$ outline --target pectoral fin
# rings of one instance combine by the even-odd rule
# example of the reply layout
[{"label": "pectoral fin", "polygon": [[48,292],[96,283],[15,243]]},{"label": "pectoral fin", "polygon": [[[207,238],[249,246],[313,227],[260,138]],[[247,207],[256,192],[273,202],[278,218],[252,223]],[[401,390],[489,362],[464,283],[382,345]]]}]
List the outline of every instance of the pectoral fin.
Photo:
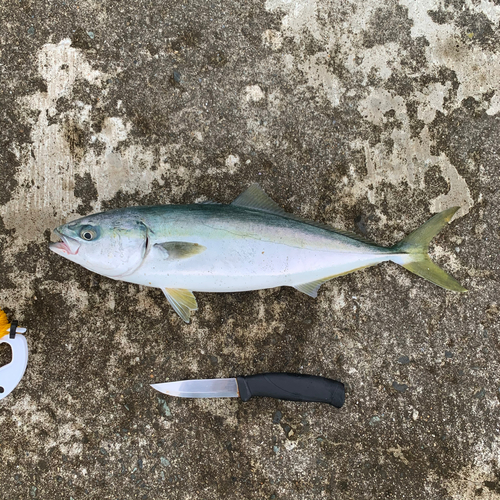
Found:
[{"label": "pectoral fin", "polygon": [[186,323],[190,323],[190,317],[191,311],[196,311],[198,308],[196,299],[191,291],[184,289],[162,288],[163,291],[167,299],[177,313]]},{"label": "pectoral fin", "polygon": [[174,242],[157,243],[156,246],[167,252],[168,259],[174,259],[176,260],[188,258],[194,256],[203,252],[207,249],[205,246],[195,243],[172,241]]}]

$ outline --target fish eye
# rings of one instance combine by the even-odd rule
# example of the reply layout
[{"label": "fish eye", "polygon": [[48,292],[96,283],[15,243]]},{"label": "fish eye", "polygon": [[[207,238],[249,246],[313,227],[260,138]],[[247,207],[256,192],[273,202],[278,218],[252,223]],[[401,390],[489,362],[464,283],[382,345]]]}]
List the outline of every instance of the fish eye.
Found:
[{"label": "fish eye", "polygon": [[85,228],[81,230],[80,235],[81,238],[87,241],[90,241],[96,238],[97,234],[93,229]]}]

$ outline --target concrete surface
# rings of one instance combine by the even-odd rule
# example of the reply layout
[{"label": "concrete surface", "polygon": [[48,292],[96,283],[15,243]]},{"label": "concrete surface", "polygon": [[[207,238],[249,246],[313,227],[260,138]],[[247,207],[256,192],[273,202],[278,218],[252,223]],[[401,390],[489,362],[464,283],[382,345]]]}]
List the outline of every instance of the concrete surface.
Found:
[{"label": "concrete surface", "polygon": [[[30,358],[27,373],[15,392],[0,403],[0,499],[373,499],[500,499],[499,284],[500,5],[498,0],[269,0],[265,1],[3,0],[0,4],[0,179],[0,306],[29,329]],[[234,294],[196,294],[200,308],[188,326],[173,313],[161,292],[103,278],[48,252],[53,227],[84,214],[132,204],[183,203],[206,200],[229,202],[256,180],[286,210],[362,234],[381,244],[392,244],[441,209],[460,204],[461,211],[435,241],[432,257],[469,289],[468,295],[447,292],[390,263],[333,280],[322,288],[317,301],[289,288]],[[159,397],[147,384],[186,378],[222,377],[272,370],[319,374],[343,380],[350,387],[344,408],[259,399],[244,404],[234,400],[183,400]]]}]

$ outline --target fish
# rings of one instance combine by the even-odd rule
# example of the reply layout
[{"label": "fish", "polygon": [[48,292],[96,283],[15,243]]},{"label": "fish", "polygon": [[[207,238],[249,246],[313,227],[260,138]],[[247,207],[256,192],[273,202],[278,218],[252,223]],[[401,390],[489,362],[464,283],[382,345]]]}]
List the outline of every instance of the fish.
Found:
[{"label": "fish", "polygon": [[430,260],[428,253],[430,241],[451,219],[459,207],[453,207],[438,213],[409,235],[391,247],[379,246],[357,235],[287,213],[264,192],[258,184],[253,184],[230,204],[208,202],[184,205],[139,206],[115,209],[87,216],[60,226],[54,230],[60,241],[49,245],[53,252],[94,272],[112,279],[161,289],[177,314],[187,323],[198,306],[193,292],[239,292],[288,286],[315,298],[320,286],[333,278],[387,261],[391,261],[445,289],[461,292],[467,291],[460,283]]}]

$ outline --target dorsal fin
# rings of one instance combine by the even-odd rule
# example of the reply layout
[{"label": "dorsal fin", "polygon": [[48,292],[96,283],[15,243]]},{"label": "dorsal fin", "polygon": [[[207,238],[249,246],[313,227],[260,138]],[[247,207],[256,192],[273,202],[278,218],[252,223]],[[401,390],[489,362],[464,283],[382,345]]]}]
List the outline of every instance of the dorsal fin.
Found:
[{"label": "dorsal fin", "polygon": [[286,212],[263,191],[259,184],[255,183],[234,200],[231,205],[257,210],[264,211],[278,215],[332,232],[372,245],[375,244],[371,241],[351,232],[337,229],[322,223],[317,222],[305,219],[299,216]]},{"label": "dorsal fin", "polygon": [[268,212],[280,215],[287,216],[288,214],[264,192],[260,186],[256,183],[251,185],[248,189],[238,196],[231,204],[231,205],[254,209]]}]

